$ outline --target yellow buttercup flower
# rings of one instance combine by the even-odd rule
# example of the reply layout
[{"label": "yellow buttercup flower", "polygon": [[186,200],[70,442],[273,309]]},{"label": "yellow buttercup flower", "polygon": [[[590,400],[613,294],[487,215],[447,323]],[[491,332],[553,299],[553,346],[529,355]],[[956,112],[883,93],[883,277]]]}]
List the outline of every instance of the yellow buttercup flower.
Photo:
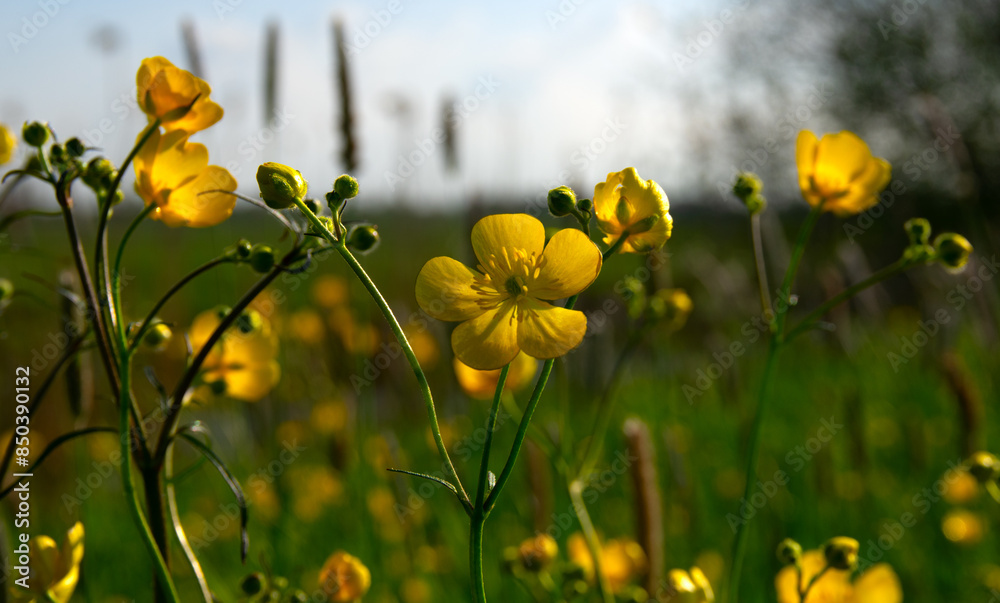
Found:
[{"label": "yellow buttercup flower", "polygon": [[498,369],[509,363],[522,351],[535,358],[546,359],[560,357],[581,343],[588,321],[583,313],[553,305],[549,302],[579,294],[596,279],[602,264],[601,253],[585,234],[575,229],[560,230],[546,245],[544,227],[540,221],[525,214],[501,214],[484,217],[472,229],[472,245],[480,264],[475,271],[448,257],[433,258],[424,265],[417,278],[416,295],[420,307],[431,316],[441,320],[462,322],[453,332],[451,339],[454,352],[463,363],[478,370]]},{"label": "yellow buttercup flower", "polygon": [[976,544],[982,539],[984,531],[983,522],[979,515],[965,509],[953,509],[948,512],[942,521],[942,532],[949,541],[964,545]]},{"label": "yellow buttercup flower", "polygon": [[826,134],[819,140],[812,131],[804,130],[797,135],[796,156],[801,191],[807,202],[814,207],[822,203],[824,210],[843,216],[860,213],[878,203],[878,195],[891,179],[891,165],[883,159],[874,157],[866,143],[852,132],[844,131],[834,134]]},{"label": "yellow buttercup flower", "polygon": [[328,558],[320,572],[320,586],[327,594],[329,601],[338,603],[356,601],[366,594],[371,585],[371,574],[367,567],[357,558],[343,551],[337,551]]},{"label": "yellow buttercup flower", "polygon": [[[457,358],[453,360],[455,374],[459,384],[465,393],[471,397],[482,400],[492,399],[499,379],[501,369],[485,370],[473,369]],[[511,392],[518,391],[530,383],[538,368],[538,361],[522,352],[516,356],[512,362],[505,382],[504,391]]]},{"label": "yellow buttercup flower", "polygon": [[0,165],[4,164],[10,161],[17,143],[16,138],[4,124],[0,124]]},{"label": "yellow buttercup flower", "polygon": [[530,571],[539,571],[546,568],[553,563],[558,554],[558,546],[555,540],[549,535],[545,533],[541,533],[532,538],[522,541],[518,548],[518,552],[522,565]]},{"label": "yellow buttercup flower", "polygon": [[[226,331],[204,362],[202,377],[207,385],[196,391],[195,396],[201,399],[207,398],[210,390],[225,394],[230,397],[250,402],[260,400],[276,385],[280,377],[280,366],[276,360],[278,349],[278,341],[268,322],[263,321],[247,334],[235,326]],[[189,332],[189,337],[194,353],[198,353],[220,322],[218,314],[215,310],[203,312],[196,317]]]},{"label": "yellow buttercup flower", "polygon": [[895,573],[888,564],[877,564],[868,569],[854,582],[850,581],[851,571],[830,568],[813,584],[804,601],[800,600],[799,589],[805,589],[814,576],[826,567],[826,560],[822,551],[813,550],[804,553],[801,564],[802,570],[801,583],[797,584],[797,572],[795,567],[790,565],[780,570],[775,579],[775,584],[779,603],[899,603],[903,600],[901,586]]},{"label": "yellow buttercup flower", "polygon": [[[600,554],[601,569],[612,591],[619,592],[633,580],[640,577],[648,570],[648,561],[645,553],[639,543],[626,539],[612,539],[602,544]],[[594,563],[584,536],[579,533],[573,533],[567,543],[567,550],[570,561],[582,569],[588,581],[594,581]]]},{"label": "yellow buttercup flower", "polygon": [[160,118],[162,125],[168,132],[178,130],[191,134],[205,129],[222,119],[223,109],[209,98],[212,89],[205,81],[184,70],[174,66],[170,61],[162,57],[151,57],[143,60],[136,76],[138,102],[140,107],[151,119]]},{"label": "yellow buttercup flower", "polygon": [[688,571],[677,569],[673,569],[668,572],[668,584],[675,599],[679,603],[714,603],[714,592],[705,574],[697,567],[693,567]]},{"label": "yellow buttercup flower", "polygon": [[136,175],[135,190],[147,205],[153,204],[157,206],[151,216],[170,226],[208,227],[220,223],[230,216],[235,206],[236,197],[222,193],[202,193],[212,190],[235,191],[237,182],[224,167],[208,165],[208,152],[204,145],[188,142],[186,134],[180,130],[162,135],[158,131],[153,134],[133,159]]},{"label": "yellow buttercup flower", "polygon": [[669,213],[669,201],[662,188],[652,180],[642,181],[634,167],[630,167],[620,172],[609,173],[605,182],[596,185],[593,199],[595,216],[599,227],[605,234],[604,242],[611,246],[624,234],[628,232],[627,238],[620,249],[620,253],[645,253],[662,247],[672,234],[672,219]]},{"label": "yellow buttercup flower", "polygon": [[84,528],[82,523],[78,522],[69,530],[61,548],[48,536],[38,536],[29,540],[30,554],[30,566],[32,573],[29,580],[29,590],[15,589],[12,592],[15,601],[37,603],[52,601],[56,603],[67,603],[71,598],[79,580],[81,563],[84,553]]}]

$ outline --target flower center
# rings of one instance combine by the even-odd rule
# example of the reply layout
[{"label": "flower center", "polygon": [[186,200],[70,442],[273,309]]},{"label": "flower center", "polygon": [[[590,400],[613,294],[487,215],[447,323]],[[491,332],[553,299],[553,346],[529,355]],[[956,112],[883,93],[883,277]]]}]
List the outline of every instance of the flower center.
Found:
[{"label": "flower center", "polygon": [[491,254],[477,267],[482,276],[476,278],[472,286],[480,296],[479,302],[482,307],[492,307],[507,299],[529,295],[536,280],[540,276],[544,263],[544,257],[534,253],[529,253],[522,249],[502,247],[495,253]]},{"label": "flower center", "polygon": [[506,290],[510,295],[515,297],[527,293],[527,288],[517,276],[509,276],[504,285]]}]

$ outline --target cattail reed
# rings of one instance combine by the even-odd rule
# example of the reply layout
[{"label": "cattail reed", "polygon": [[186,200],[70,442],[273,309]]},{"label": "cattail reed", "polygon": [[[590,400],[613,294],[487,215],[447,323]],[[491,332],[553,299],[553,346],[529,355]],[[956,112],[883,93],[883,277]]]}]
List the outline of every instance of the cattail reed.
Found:
[{"label": "cattail reed", "polygon": [[348,72],[344,30],[342,21],[336,19],[333,24],[335,70],[334,74],[335,84],[335,92],[340,100],[339,127],[343,142],[343,147],[341,151],[341,160],[346,172],[354,172],[357,168],[357,150],[353,109],[353,91]]},{"label": "cattail reed", "polygon": [[958,356],[950,352],[946,352],[940,358],[939,364],[949,388],[952,392],[958,407],[961,425],[960,439],[959,443],[961,457],[968,457],[980,448],[979,428],[981,424],[983,415],[983,405],[981,396],[967,368]]},{"label": "cattail reed", "polygon": [[647,555],[649,567],[644,586],[651,593],[660,584],[664,561],[664,552],[662,506],[658,484],[654,446],[647,425],[639,419],[632,418],[626,421],[623,430],[627,440],[630,457],[638,459],[631,468],[631,472],[634,489],[637,540]]}]

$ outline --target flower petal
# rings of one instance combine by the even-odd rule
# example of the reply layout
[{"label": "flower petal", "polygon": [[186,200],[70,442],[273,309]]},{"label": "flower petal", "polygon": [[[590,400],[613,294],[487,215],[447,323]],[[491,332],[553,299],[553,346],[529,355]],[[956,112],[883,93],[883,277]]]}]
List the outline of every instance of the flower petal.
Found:
[{"label": "flower petal", "polygon": [[217,166],[208,166],[193,179],[170,193],[167,203],[156,210],[155,216],[169,226],[205,227],[219,224],[230,216],[235,206],[236,197],[222,193],[206,193],[206,191],[219,190],[234,191],[238,185],[227,169]]},{"label": "flower petal", "polygon": [[819,201],[813,193],[812,178],[815,172],[816,162],[816,154],[819,141],[815,134],[808,130],[801,130],[798,135],[796,142],[796,161],[800,188],[809,203],[814,206]]},{"label": "flower petal", "polygon": [[816,152],[816,170],[839,175],[847,185],[862,174],[871,160],[872,156],[870,149],[862,139],[852,132],[847,131],[824,135],[818,144]]},{"label": "flower petal", "polygon": [[602,255],[596,246],[582,231],[575,229],[563,229],[554,235],[546,246],[542,255],[543,260],[538,278],[531,285],[530,295],[539,299],[550,300],[562,299],[577,294],[590,286],[600,272],[602,264]]},{"label": "flower petal", "polygon": [[547,359],[562,356],[580,344],[586,332],[587,320],[583,312],[567,309],[525,297],[518,301],[518,312],[522,312],[524,316],[518,316],[517,345],[529,355],[539,359]]},{"label": "flower petal", "polygon": [[830,211],[833,211],[839,215],[853,215],[864,211],[878,203],[878,195],[891,180],[891,165],[882,158],[873,158],[868,164],[864,172],[851,183],[849,192],[831,203]]},{"label": "flower petal", "polygon": [[899,603],[903,601],[902,589],[898,578],[889,565],[883,563],[875,565],[861,575],[854,583],[855,594],[854,603]]},{"label": "flower petal", "polygon": [[498,264],[496,270],[490,267],[493,256],[502,257],[504,248],[511,250],[522,250],[528,254],[541,255],[545,244],[545,228],[539,220],[526,214],[495,214],[483,218],[476,223],[471,232],[472,245],[480,264],[493,276],[494,280],[502,280],[508,276],[502,264]]},{"label": "flower petal", "polygon": [[453,332],[451,338],[453,350],[460,360],[472,368],[483,370],[489,370],[501,368],[513,360],[519,351],[518,342],[519,327],[514,317],[515,304],[511,299],[496,308],[488,310],[478,316],[459,325]]},{"label": "flower petal", "polygon": [[422,268],[417,278],[416,287],[416,299],[421,308],[431,316],[440,320],[451,321],[463,321],[471,319],[483,313],[484,308],[481,304],[484,297],[471,287],[480,274],[450,257],[437,257],[428,261]]}]

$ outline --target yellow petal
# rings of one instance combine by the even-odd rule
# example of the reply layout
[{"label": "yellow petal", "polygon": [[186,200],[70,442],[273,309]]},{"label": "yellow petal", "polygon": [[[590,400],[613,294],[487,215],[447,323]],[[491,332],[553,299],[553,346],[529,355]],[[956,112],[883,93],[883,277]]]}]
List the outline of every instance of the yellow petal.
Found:
[{"label": "yellow petal", "polygon": [[466,321],[479,315],[485,310],[481,303],[485,299],[472,288],[480,274],[450,257],[437,257],[428,261],[422,268],[417,278],[416,287],[416,296],[419,306],[432,317],[447,321]]},{"label": "yellow petal", "polygon": [[50,537],[42,535],[32,539],[30,546],[32,552],[31,557],[33,579],[29,582],[31,591],[42,592],[59,579],[58,573],[60,557],[60,552],[57,543]]},{"label": "yellow petal", "polygon": [[796,162],[798,170],[800,186],[804,192],[810,188],[810,179],[815,171],[816,157],[816,153],[819,141],[815,134],[808,130],[803,130],[798,133],[796,144]]},{"label": "yellow petal", "polygon": [[[467,395],[480,400],[487,400],[493,397],[499,379],[500,369],[490,370],[478,370],[472,368],[455,358],[453,362],[455,374],[460,386]],[[538,361],[524,353],[519,353],[511,363],[504,389],[506,391],[516,391],[527,384],[537,371]]]},{"label": "yellow petal", "polygon": [[581,311],[570,310],[526,297],[518,300],[518,311],[517,344],[526,354],[539,359],[547,359],[562,356],[580,344],[585,334],[587,325],[586,317]]},{"label": "yellow petal", "polygon": [[877,564],[861,575],[854,583],[855,594],[853,603],[901,603],[903,599],[902,589],[898,577],[888,564]]},{"label": "yellow petal", "polygon": [[0,124],[0,165],[7,163],[12,157],[14,149],[16,146],[16,140],[8,128],[2,124]]},{"label": "yellow petal", "polygon": [[591,285],[600,272],[602,264],[602,255],[596,246],[582,231],[574,229],[564,229],[555,234],[546,246],[542,255],[543,261],[539,277],[533,282],[529,294],[534,297],[546,300],[562,299],[579,293]]},{"label": "yellow petal", "polygon": [[496,308],[488,310],[476,317],[461,324],[453,331],[451,339],[453,349],[460,360],[470,367],[481,370],[499,369],[513,360],[519,351],[518,342],[519,327],[514,317],[515,304],[511,299]]},{"label": "yellow petal", "polygon": [[215,190],[235,191],[237,184],[235,180],[226,169],[218,166],[208,166],[193,179],[170,193],[167,204],[160,207],[155,216],[169,226],[206,227],[218,224],[230,217],[237,201],[234,196],[223,193],[206,193]]},{"label": "yellow petal", "polygon": [[878,195],[891,180],[891,165],[882,158],[871,158],[864,172],[850,184],[849,192],[844,196],[834,200],[831,204],[830,210],[840,215],[853,215],[864,211],[878,203]]},{"label": "yellow petal", "polygon": [[849,131],[843,131],[838,133],[824,135],[819,142],[816,154],[816,171],[834,173],[843,178],[845,183],[850,183],[863,173],[872,157],[871,153],[866,143],[854,133]]},{"label": "yellow petal", "polygon": [[[471,232],[472,245],[479,262],[495,280],[502,280],[509,274],[503,270],[503,249],[524,251],[528,255],[541,255],[545,242],[545,228],[539,220],[526,214],[495,214],[483,218],[476,223]],[[495,263],[497,268],[491,268],[491,261]]]},{"label": "yellow petal", "polygon": [[610,230],[605,225],[612,227],[617,224],[616,213],[616,207],[620,196],[617,190],[624,180],[624,172],[612,172],[607,175],[605,182],[598,183],[595,187],[594,198],[594,213],[599,222],[602,231],[610,234]]}]

